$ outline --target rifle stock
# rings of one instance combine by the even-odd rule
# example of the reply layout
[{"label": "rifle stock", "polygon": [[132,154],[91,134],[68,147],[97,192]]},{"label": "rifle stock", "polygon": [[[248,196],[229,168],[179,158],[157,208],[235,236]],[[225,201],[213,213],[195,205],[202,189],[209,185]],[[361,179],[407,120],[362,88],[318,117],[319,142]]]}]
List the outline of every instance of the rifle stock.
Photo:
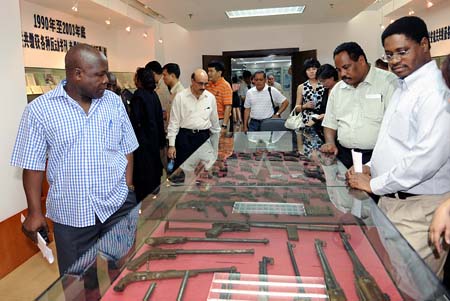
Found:
[{"label": "rifle stock", "polygon": [[236,267],[232,266],[230,267],[190,270],[169,270],[150,272],[152,271],[140,272],[132,272],[120,279],[113,289],[117,292],[121,292],[130,284],[136,282],[167,279],[179,278],[183,278],[187,271],[189,272],[189,277],[196,276],[201,273],[207,273],[224,272],[233,273],[237,271]]}]

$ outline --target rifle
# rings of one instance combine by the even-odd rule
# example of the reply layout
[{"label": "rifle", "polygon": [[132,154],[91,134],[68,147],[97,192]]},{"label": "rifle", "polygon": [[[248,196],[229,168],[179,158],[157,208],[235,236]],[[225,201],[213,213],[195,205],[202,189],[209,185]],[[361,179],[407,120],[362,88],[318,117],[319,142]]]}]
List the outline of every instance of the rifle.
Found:
[{"label": "rifle", "polygon": [[119,292],[124,291],[125,287],[131,283],[145,281],[158,280],[167,279],[180,278],[184,277],[186,271],[188,271],[190,277],[195,276],[201,273],[207,273],[224,272],[233,273],[237,271],[236,267],[232,266],[233,267],[220,268],[200,269],[192,270],[169,270],[150,272],[152,271],[140,272],[132,272],[123,277],[119,281],[114,287],[114,291]]},{"label": "rifle", "polygon": [[169,249],[160,249],[157,248],[146,251],[138,257],[132,260],[126,265],[129,270],[135,271],[146,262],[151,260],[172,259],[176,259],[177,255],[184,254],[254,254],[254,249],[203,249],[199,250]]},{"label": "rifle", "polygon": [[237,243],[261,243],[265,244],[269,243],[269,239],[250,239],[228,238],[202,238],[194,237],[172,236],[166,236],[164,237],[150,237],[145,240],[145,243],[153,247],[165,244],[179,244],[189,242],[216,242]]},{"label": "rifle", "polygon": [[[294,273],[296,277],[297,283],[302,283],[300,276],[301,277],[298,267],[293,249],[296,246],[287,240],[287,246],[291,262],[291,263],[293,267]],[[298,292],[301,293],[305,293],[305,291],[303,287],[299,287]],[[295,300],[298,300],[298,298],[295,298]],[[309,298],[306,300],[310,300]]]},{"label": "rifle", "polygon": [[143,301],[148,301],[153,292],[156,287],[157,284],[154,281],[149,287],[146,293],[143,298]]},{"label": "rifle", "polygon": [[321,172],[317,170],[310,170],[306,169],[305,168],[304,173],[306,177],[318,179],[320,182],[325,183],[326,181],[325,177],[323,176],[322,172]]},{"label": "rifle", "polygon": [[[268,264],[274,265],[274,258],[265,256],[264,255],[261,261],[259,261],[259,277],[261,282],[267,282],[267,274],[268,276],[267,268]],[[265,284],[264,286],[260,286],[260,291],[265,292],[269,291]],[[268,296],[267,295],[263,295],[260,299],[266,301],[264,300],[268,300]]]},{"label": "rifle", "polygon": [[269,228],[282,229],[286,229],[289,240],[294,241],[298,241],[299,239],[297,230],[317,231],[334,232],[340,232],[345,231],[341,225],[337,226],[315,225],[298,225],[282,224],[260,223],[251,223],[249,224],[251,227],[262,228]]},{"label": "rifle", "polygon": [[229,216],[228,215],[224,208],[224,206],[234,206],[235,201],[214,201],[196,200],[193,200],[185,202],[181,203],[178,203],[176,206],[177,209],[194,209],[199,212],[203,212],[205,215],[205,217],[208,217],[207,206],[210,206],[217,210],[216,211],[220,213],[225,217]]},{"label": "rifle", "polygon": [[221,223],[213,223],[211,229],[207,230],[203,228],[190,228],[186,227],[176,228],[170,228],[168,221],[166,223],[165,231],[198,231],[205,232],[206,237],[213,238],[217,237],[224,232],[249,232],[251,227],[259,228],[263,228],[286,229],[288,233],[289,240],[293,240],[298,241],[298,234],[296,230],[316,231],[333,232],[340,232],[345,231],[341,225],[336,226],[332,225],[295,225],[285,224],[263,223],[241,223],[237,222]]},{"label": "rifle", "polygon": [[355,275],[355,283],[356,291],[361,301],[389,301],[390,299],[389,295],[381,291],[375,280],[364,267],[357,256],[349,242],[346,234],[340,232],[340,234],[344,247],[348,254],[352,262],[354,275]]},{"label": "rifle", "polygon": [[323,249],[325,242],[319,239],[315,239],[315,247],[320,260],[324,276],[327,292],[331,301],[348,301],[342,289],[337,281],[328,261]]}]

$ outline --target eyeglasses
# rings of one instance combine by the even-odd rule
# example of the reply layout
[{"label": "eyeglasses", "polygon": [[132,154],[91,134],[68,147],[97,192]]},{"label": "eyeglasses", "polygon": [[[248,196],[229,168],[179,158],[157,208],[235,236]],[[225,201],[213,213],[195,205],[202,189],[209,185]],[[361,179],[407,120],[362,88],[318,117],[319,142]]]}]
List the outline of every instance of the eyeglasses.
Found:
[{"label": "eyeglasses", "polygon": [[199,82],[194,80],[194,82],[200,86],[205,86],[209,83],[207,82]]},{"label": "eyeglasses", "polygon": [[385,54],[380,58],[384,61],[387,62],[391,61],[395,58],[396,59],[400,59],[407,55],[410,51],[410,49],[406,50],[402,50],[397,52],[395,52],[391,54]]}]

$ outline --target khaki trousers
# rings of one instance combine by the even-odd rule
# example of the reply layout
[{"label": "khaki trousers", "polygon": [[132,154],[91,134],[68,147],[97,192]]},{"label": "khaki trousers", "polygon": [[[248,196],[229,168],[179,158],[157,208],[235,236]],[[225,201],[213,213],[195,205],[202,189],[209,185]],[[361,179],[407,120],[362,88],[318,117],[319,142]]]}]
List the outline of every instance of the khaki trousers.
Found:
[{"label": "khaki trousers", "polygon": [[437,276],[442,280],[445,260],[447,256],[447,251],[439,256],[435,252],[428,242],[428,236],[429,228],[434,212],[441,203],[450,198],[450,191],[449,193],[438,195],[423,195],[411,197],[403,200],[397,198],[381,197],[378,204],[381,209],[404,237]]}]

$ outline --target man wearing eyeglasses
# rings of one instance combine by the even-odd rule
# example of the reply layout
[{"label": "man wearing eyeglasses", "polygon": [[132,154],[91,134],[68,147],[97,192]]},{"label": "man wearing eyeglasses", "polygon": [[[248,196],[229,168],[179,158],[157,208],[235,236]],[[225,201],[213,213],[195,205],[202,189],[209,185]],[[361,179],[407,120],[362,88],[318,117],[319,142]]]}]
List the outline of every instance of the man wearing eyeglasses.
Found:
[{"label": "man wearing eyeglasses", "polygon": [[321,151],[335,155],[348,169],[353,165],[351,152],[352,148],[362,153],[363,164],[370,160],[377,138],[382,119],[391,97],[396,87],[396,78],[393,74],[369,65],[365,54],[361,46],[354,42],[346,42],[336,47],[333,54],[336,69],[341,79],[330,92],[324,118],[322,124],[324,130],[325,144],[321,146]]},{"label": "man wearing eyeglasses", "polygon": [[216,133],[220,133],[220,128],[217,110],[216,99],[213,94],[207,91],[206,87],[208,83],[208,74],[202,69],[197,69],[191,76],[191,86],[176,94],[172,104],[167,137],[169,141],[168,157],[174,160],[174,171],[209,138],[211,132]]},{"label": "man wearing eyeglasses", "polygon": [[378,205],[412,246],[438,276],[442,276],[443,265],[446,257],[446,251],[436,258],[433,248],[428,245],[428,230],[433,213],[439,204],[450,197],[450,134],[450,116],[447,100],[450,96],[442,76],[435,62],[431,60],[429,35],[425,22],[418,17],[410,16],[399,19],[387,27],[382,36],[382,41],[385,52],[385,58],[388,62],[392,71],[398,76],[399,86],[394,93],[383,120],[375,149],[369,166],[364,166],[363,173],[355,173],[351,168],[347,174],[349,186],[382,196]]}]

